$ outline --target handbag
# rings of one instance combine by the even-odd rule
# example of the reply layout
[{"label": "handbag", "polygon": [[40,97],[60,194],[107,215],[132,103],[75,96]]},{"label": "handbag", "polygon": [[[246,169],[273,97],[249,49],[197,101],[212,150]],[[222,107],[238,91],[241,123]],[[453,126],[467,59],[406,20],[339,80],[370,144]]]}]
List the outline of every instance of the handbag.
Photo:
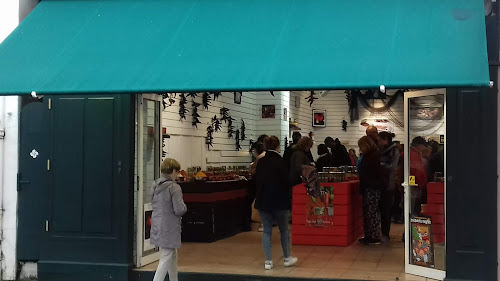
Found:
[{"label": "handbag", "polygon": [[262,221],[259,214],[258,210],[255,209],[255,199],[254,202],[253,201],[251,208],[252,206],[252,211],[251,220],[255,222],[262,223]]}]

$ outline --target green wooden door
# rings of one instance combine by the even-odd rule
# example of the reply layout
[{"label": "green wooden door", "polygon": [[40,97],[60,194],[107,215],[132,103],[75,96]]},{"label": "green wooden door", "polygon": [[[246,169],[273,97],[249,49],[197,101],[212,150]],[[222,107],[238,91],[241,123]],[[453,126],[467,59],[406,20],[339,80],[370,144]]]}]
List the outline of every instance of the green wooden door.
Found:
[{"label": "green wooden door", "polygon": [[44,164],[39,167],[47,176],[47,196],[39,199],[46,202],[46,211],[42,222],[38,221],[36,226],[43,227],[39,247],[39,280],[126,280],[132,256],[131,223],[133,216],[133,168],[130,164],[133,159],[133,112],[130,105],[130,96],[64,96],[52,97],[48,111],[48,151],[39,160]]}]

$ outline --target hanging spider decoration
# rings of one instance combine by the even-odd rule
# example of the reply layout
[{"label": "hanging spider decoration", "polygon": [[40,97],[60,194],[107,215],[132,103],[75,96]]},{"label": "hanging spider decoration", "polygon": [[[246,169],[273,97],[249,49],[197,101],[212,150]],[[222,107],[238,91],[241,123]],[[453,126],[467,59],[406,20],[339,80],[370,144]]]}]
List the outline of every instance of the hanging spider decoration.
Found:
[{"label": "hanging spider decoration", "polygon": [[220,110],[221,118],[221,120],[225,122],[226,124],[227,122],[230,117],[229,113],[229,109],[224,107],[223,106]]},{"label": "hanging spider decoration", "polygon": [[311,107],[315,100],[319,99],[315,97],[316,93],[314,91],[310,91],[310,95],[306,98],[304,99],[308,100],[308,101],[310,105],[310,107]]},{"label": "hanging spider decoration", "polygon": [[208,126],[207,129],[206,144],[208,149],[210,149],[210,147],[213,147],[213,143],[214,139],[213,136],[214,130],[212,126]]},{"label": "hanging spider decoration", "polygon": [[166,109],[166,107],[168,107],[172,106],[175,102],[175,94],[164,93],[166,94],[162,94],[162,104],[164,109]]},{"label": "hanging spider decoration", "polygon": [[240,142],[240,130],[236,130],[236,138],[235,136],[236,142],[236,150],[239,151],[243,148],[241,147]]},{"label": "hanging spider decoration", "polygon": [[234,137],[233,136],[235,132],[233,124],[233,120],[234,121],[236,120],[230,116],[229,117],[227,120],[228,128],[228,136],[230,139]]},{"label": "hanging spider decoration", "polygon": [[346,119],[342,120],[342,129],[345,133],[347,130],[347,125],[348,125],[346,120],[344,120]]},{"label": "hanging spider decoration", "polygon": [[246,138],[245,132],[246,128],[245,123],[243,119],[241,119],[241,140],[245,140]]},{"label": "hanging spider decoration", "polygon": [[181,117],[181,121],[182,119],[186,120],[186,113],[190,111],[184,106],[187,104],[187,100],[184,94],[180,94],[179,111],[179,116]]},{"label": "hanging spider decoration", "polygon": [[213,99],[214,101],[218,99],[222,94],[221,92],[213,92]]},{"label": "hanging spider decoration", "polygon": [[196,126],[195,127],[198,128],[197,125],[201,123],[202,122],[198,119],[201,117],[198,113],[198,108],[201,104],[194,101],[194,98],[192,101],[192,118],[193,118],[192,122],[192,126]]},{"label": "hanging spider decoration", "polygon": [[274,91],[270,91],[270,93],[274,98],[275,96]]},{"label": "hanging spider decoration", "polygon": [[346,98],[348,102],[350,122],[353,123],[357,120],[359,119],[358,99],[358,96],[361,94],[359,90],[353,90],[349,91],[346,91]]},{"label": "hanging spider decoration", "polygon": [[285,135],[284,144],[285,149],[288,148],[289,144],[288,143],[288,136],[287,138]]},{"label": "hanging spider decoration", "polygon": [[220,132],[222,128],[222,124],[220,119],[216,117],[218,116],[217,115],[214,115],[213,119],[212,117],[212,125],[214,129],[215,132]]},{"label": "hanging spider decoration", "polygon": [[198,93],[196,92],[190,92],[186,95],[188,95],[188,97],[190,97],[194,99],[198,96]]},{"label": "hanging spider decoration", "polygon": [[202,102],[205,109],[208,110],[208,109],[211,104],[212,99],[211,98],[209,93],[208,92],[204,92],[203,95],[203,100]]}]

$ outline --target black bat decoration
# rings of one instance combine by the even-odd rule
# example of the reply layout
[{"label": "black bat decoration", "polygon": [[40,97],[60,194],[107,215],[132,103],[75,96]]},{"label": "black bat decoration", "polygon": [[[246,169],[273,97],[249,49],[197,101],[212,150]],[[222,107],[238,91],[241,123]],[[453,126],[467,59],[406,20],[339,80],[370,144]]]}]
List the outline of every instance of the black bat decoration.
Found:
[{"label": "black bat decoration", "polygon": [[208,109],[211,104],[211,100],[212,100],[209,93],[208,92],[204,92],[203,95],[203,105],[206,110],[208,110]]},{"label": "black bat decoration", "polygon": [[233,124],[233,122],[235,119],[230,116],[229,117],[227,120],[228,128],[228,136],[229,138],[233,138],[233,135],[235,132]]},{"label": "black bat decoration", "polygon": [[236,142],[236,150],[239,151],[243,148],[241,147],[240,142],[240,130],[236,130],[236,138],[235,136]]},{"label": "black bat decoration", "polygon": [[213,140],[214,140],[213,136],[214,130],[212,126],[208,126],[207,129],[206,144],[208,149],[210,149],[210,147],[213,147]]},{"label": "black bat decoration", "polygon": [[167,94],[162,94],[162,104],[164,109],[166,109],[166,107],[168,107],[172,106],[175,102],[175,100],[173,99],[169,93],[165,93]]},{"label": "black bat decoration", "polygon": [[220,110],[221,118],[221,120],[225,122],[226,124],[227,122],[230,117],[229,113],[229,109],[224,107],[223,106]]},{"label": "black bat decoration", "polygon": [[184,94],[180,94],[179,112],[179,116],[180,116],[182,121],[182,119],[186,120],[186,113],[190,111],[184,106],[187,104],[187,100]]},{"label": "black bat decoration", "polygon": [[192,126],[196,126],[195,127],[198,128],[197,125],[201,123],[202,122],[198,119],[201,117],[198,113],[198,108],[201,104],[198,103],[194,101],[194,98],[192,101],[192,115],[193,119],[192,122]]},{"label": "black bat decoration", "polygon": [[347,125],[348,125],[346,120],[342,120],[342,130],[346,132],[347,130]]},{"label": "black bat decoration", "polygon": [[270,91],[270,93],[274,98],[275,96],[275,95],[273,91]]},{"label": "black bat decoration", "polygon": [[315,100],[319,99],[314,96],[316,95],[314,91],[310,91],[310,95],[306,98],[304,99],[308,100],[308,101],[310,105],[310,107],[311,107]]},{"label": "black bat decoration", "polygon": [[215,132],[220,132],[222,128],[222,124],[220,119],[215,115],[212,119],[212,125],[214,129]]},{"label": "black bat decoration", "polygon": [[246,138],[245,132],[246,128],[245,123],[243,119],[241,119],[241,140],[245,140]]},{"label": "black bat decoration", "polygon": [[188,95],[188,97],[194,98],[193,99],[197,97],[198,93],[196,92],[190,92],[186,95]]},{"label": "black bat decoration", "polygon": [[217,100],[222,94],[221,92],[213,92],[213,100]]}]

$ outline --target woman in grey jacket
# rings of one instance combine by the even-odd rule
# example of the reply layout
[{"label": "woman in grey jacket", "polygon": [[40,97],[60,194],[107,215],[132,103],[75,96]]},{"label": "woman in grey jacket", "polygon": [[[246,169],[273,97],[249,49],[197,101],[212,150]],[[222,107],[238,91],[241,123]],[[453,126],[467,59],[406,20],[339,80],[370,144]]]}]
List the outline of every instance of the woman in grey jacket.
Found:
[{"label": "woman in grey jacket", "polygon": [[153,211],[152,216],[151,243],[161,249],[161,257],[153,281],[164,281],[168,271],[170,281],[178,281],[177,262],[177,249],[181,247],[181,216],[185,214],[187,209],[182,197],[182,189],[175,181],[180,170],[180,164],[174,159],[166,158],[161,165],[161,178],[155,181],[152,186],[152,207]]},{"label": "woman in grey jacket", "polygon": [[382,242],[388,242],[390,239],[390,232],[392,212],[392,208],[395,195],[395,189],[396,185],[395,180],[395,170],[398,166],[399,162],[400,154],[397,144],[392,141],[396,134],[388,132],[380,132],[378,136],[378,141],[381,165],[383,169],[383,175],[381,175],[387,179],[385,181],[386,185],[382,192],[380,203],[381,222]]}]

